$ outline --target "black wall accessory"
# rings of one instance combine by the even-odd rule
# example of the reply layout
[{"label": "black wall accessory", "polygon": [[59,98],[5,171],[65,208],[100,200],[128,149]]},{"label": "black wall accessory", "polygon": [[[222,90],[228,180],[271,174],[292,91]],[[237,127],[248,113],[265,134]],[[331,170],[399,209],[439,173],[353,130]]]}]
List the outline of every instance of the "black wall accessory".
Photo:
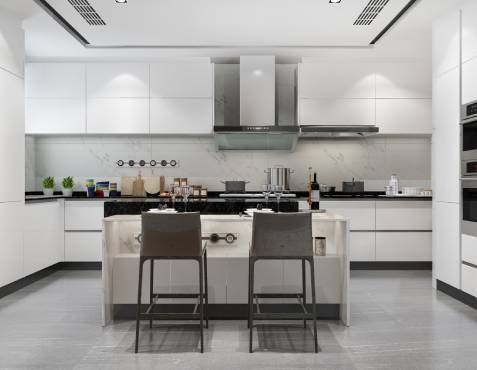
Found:
[{"label": "black wall accessory", "polygon": [[155,166],[174,168],[179,167],[179,161],[173,159],[168,161],[169,160],[157,160],[151,159],[150,161],[142,160],[144,159],[139,160],[135,160],[129,159],[131,160],[119,160],[115,163],[118,167],[122,167],[126,165],[126,162],[129,167],[157,167]]}]

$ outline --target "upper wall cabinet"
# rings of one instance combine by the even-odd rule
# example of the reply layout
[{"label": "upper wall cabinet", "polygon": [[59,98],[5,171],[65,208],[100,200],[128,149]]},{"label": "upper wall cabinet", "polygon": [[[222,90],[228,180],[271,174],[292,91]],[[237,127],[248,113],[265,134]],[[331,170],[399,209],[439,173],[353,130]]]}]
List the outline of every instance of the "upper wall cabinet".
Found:
[{"label": "upper wall cabinet", "polygon": [[375,77],[372,65],[364,63],[301,63],[298,67],[298,98],[315,99],[346,98],[375,98]]},{"label": "upper wall cabinet", "polygon": [[26,64],[25,89],[26,98],[39,98],[80,99],[85,99],[85,94],[86,68],[84,64],[70,63],[31,63]]},{"label": "upper wall cabinet", "polygon": [[87,92],[88,98],[149,98],[149,65],[136,63],[97,63],[87,65]]},{"label": "upper wall cabinet", "polygon": [[151,89],[150,93],[152,98],[213,98],[213,64],[204,62],[194,63],[184,63],[158,63],[150,65],[150,79]]},{"label": "upper wall cabinet", "polygon": [[472,58],[477,57],[477,26],[476,22],[477,12],[477,3],[474,1],[467,1],[462,8],[462,61],[465,62]]},{"label": "upper wall cabinet", "polygon": [[476,85],[477,77],[477,57],[467,61],[463,63],[462,68],[462,104],[464,104],[477,100],[477,83]]},{"label": "upper wall cabinet", "polygon": [[433,63],[433,73],[436,77],[459,65],[460,35],[460,14],[458,10],[456,10],[436,20],[433,24],[432,57]]},{"label": "upper wall cabinet", "polygon": [[377,63],[375,68],[376,76],[376,99],[387,98],[391,99],[396,98],[426,98],[430,99],[432,96],[432,74],[427,63],[407,62],[402,62],[398,63]]},{"label": "upper wall cabinet", "polygon": [[423,134],[428,135],[432,133],[432,106],[431,99],[376,99],[376,123],[379,127],[382,134]]}]

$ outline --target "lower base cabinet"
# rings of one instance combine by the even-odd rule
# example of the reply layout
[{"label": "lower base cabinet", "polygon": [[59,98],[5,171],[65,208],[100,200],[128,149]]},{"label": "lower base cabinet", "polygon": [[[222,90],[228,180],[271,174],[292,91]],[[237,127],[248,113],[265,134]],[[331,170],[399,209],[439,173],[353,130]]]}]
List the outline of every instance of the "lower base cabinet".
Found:
[{"label": "lower base cabinet", "polygon": [[432,232],[376,232],[376,261],[432,261]]},{"label": "lower base cabinet", "polygon": [[462,265],[462,291],[471,295],[475,297],[477,297],[477,268],[472,267],[467,265]]},{"label": "lower base cabinet", "polygon": [[0,283],[0,287],[6,285],[23,277],[23,248],[22,250],[23,226],[22,222],[23,216],[23,203],[19,202],[10,202],[8,203],[0,203]]},{"label": "lower base cabinet", "polygon": [[73,232],[65,232],[65,262],[100,262],[102,259],[102,231],[82,232]]},{"label": "lower base cabinet", "polygon": [[376,260],[376,236],[375,232],[350,232],[349,241],[350,239],[350,260],[363,262],[374,261]]}]

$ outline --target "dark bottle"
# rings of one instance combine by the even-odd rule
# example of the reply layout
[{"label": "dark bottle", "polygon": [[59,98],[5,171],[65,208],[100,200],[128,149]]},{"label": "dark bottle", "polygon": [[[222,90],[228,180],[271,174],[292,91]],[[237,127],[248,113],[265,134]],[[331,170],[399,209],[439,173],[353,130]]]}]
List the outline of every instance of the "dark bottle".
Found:
[{"label": "dark bottle", "polygon": [[317,180],[317,173],[314,173],[313,181],[311,184],[310,189],[310,193],[311,203],[310,208],[313,210],[319,210],[320,194],[320,188],[319,184]]}]

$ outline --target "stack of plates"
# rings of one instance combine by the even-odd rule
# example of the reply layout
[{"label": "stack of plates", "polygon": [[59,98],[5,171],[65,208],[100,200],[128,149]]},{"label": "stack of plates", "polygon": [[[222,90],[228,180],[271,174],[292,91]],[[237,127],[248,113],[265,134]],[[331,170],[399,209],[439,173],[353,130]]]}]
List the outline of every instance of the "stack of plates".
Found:
[{"label": "stack of plates", "polygon": [[272,209],[268,208],[259,209],[255,208],[250,208],[245,211],[246,214],[250,216],[253,216],[253,213],[257,212],[266,213],[274,213],[274,211]]},{"label": "stack of plates", "polygon": [[178,211],[172,208],[162,209],[154,208],[149,210],[148,213],[169,213],[173,214],[178,212]]}]

